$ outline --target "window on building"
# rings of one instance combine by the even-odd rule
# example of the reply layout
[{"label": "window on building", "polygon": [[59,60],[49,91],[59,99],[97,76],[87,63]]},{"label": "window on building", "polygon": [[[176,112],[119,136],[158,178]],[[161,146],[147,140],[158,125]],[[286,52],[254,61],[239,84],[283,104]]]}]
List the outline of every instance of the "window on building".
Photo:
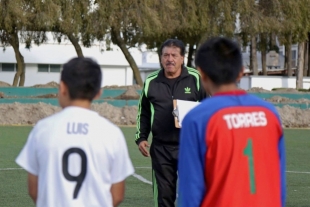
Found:
[{"label": "window on building", "polygon": [[50,72],[60,72],[61,68],[61,65],[50,65]]},{"label": "window on building", "polygon": [[60,72],[61,68],[61,65],[51,64],[52,65],[46,64],[38,64],[38,72]]},{"label": "window on building", "polygon": [[38,72],[49,72],[49,65],[45,64],[39,64],[38,67]]},{"label": "window on building", "polygon": [[15,65],[15,64],[6,63],[2,63],[1,65],[2,71],[7,72],[14,72],[16,68]]}]

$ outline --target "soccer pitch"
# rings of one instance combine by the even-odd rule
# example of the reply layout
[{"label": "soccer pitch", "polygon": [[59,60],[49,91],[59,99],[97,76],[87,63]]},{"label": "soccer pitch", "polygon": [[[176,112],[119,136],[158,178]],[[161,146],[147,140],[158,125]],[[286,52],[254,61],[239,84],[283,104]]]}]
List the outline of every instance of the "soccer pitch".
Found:
[{"label": "soccer pitch", "polygon": [[[27,193],[26,177],[27,173],[16,165],[14,161],[23,146],[32,127],[18,126],[0,126],[0,178],[1,182],[0,189],[0,207],[29,207],[34,206]],[[310,130],[294,129],[285,130],[287,163],[287,207],[303,207],[310,206],[310,199],[309,195],[310,189],[310,166],[309,162],[310,154],[310,138],[309,136]],[[135,167],[135,174],[127,179],[126,184],[126,194],[124,202],[119,206],[124,207],[152,207],[153,203],[151,181],[151,165],[150,158],[145,158],[140,154],[134,141],[135,128],[129,127],[123,127],[122,129],[126,137],[127,142],[131,159]]]}]

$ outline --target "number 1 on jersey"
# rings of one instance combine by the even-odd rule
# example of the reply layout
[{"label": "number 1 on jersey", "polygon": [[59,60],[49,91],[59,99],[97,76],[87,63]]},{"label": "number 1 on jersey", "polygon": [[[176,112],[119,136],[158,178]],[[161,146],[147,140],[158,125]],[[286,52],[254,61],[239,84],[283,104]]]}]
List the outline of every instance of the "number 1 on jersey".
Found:
[{"label": "number 1 on jersey", "polygon": [[250,177],[250,186],[251,194],[255,194],[256,190],[255,178],[254,169],[254,165],[253,148],[253,142],[251,138],[250,137],[247,141],[247,145],[243,152],[248,158],[249,169]]}]

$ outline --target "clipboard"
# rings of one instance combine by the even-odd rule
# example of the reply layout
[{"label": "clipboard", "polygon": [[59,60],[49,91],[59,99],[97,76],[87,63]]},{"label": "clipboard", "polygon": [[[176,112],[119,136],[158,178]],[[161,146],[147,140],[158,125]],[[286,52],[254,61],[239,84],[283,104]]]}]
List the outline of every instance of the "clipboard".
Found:
[{"label": "clipboard", "polygon": [[175,127],[177,128],[181,128],[182,126],[182,122],[187,113],[201,103],[199,102],[189,101],[174,99],[173,102],[173,109],[172,113],[174,117],[175,123]]}]

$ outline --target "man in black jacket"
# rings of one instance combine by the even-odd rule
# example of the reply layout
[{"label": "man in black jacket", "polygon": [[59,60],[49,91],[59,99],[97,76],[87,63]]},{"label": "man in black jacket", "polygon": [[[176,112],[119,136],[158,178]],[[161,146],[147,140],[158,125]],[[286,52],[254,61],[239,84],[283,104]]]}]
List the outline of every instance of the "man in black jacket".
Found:
[{"label": "man in black jacket", "polygon": [[[160,51],[162,69],[150,74],[145,81],[143,89],[141,94],[137,119],[136,143],[139,147],[140,152],[146,157],[151,156],[152,161],[153,187],[155,206],[162,207],[173,207],[176,198],[177,166],[178,159],[179,137],[180,129],[176,128],[174,122],[174,118],[172,114],[173,108],[173,99],[178,99],[192,101],[200,101],[206,97],[205,93],[201,84],[200,76],[197,70],[184,66],[185,47],[181,40],[174,39],[168,39],[163,44]],[[152,132],[152,143],[149,154],[147,149],[149,145],[147,140],[150,132]]]}]

